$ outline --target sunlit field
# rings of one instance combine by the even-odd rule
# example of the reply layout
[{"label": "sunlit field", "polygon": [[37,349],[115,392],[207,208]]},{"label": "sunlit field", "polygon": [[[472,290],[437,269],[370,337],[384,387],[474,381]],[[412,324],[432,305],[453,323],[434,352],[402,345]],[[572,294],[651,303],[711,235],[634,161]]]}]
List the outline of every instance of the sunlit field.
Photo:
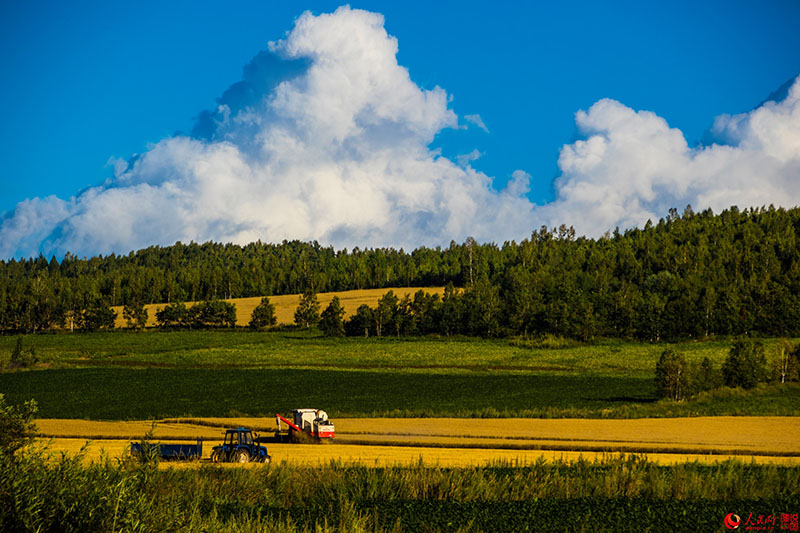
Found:
[{"label": "sunlit field", "polygon": [[[420,289],[431,294],[443,294],[443,287],[399,287],[393,288],[370,289],[320,293],[317,295],[321,311],[330,303],[334,296],[338,296],[345,311],[345,318],[354,314],[358,307],[365,304],[371,307],[375,307],[382,296],[391,290],[400,299],[407,295],[411,297]],[[294,323],[294,313],[298,305],[301,295],[297,294],[270,296],[270,301],[275,307],[277,323],[286,325]],[[237,326],[247,326],[251,318],[253,310],[261,301],[262,297],[225,299],[225,301],[236,305]],[[147,327],[152,327],[156,325],[156,313],[166,305],[162,303],[145,305],[148,315]],[[117,314],[115,328],[126,328],[127,324],[123,317],[123,306],[111,307]],[[195,302],[186,302],[187,307],[191,307]]]},{"label": "sunlit field", "polygon": [[[323,463],[333,460],[376,466],[422,462],[442,466],[464,466],[488,464],[494,461],[517,461],[525,465],[539,458],[573,460],[581,457],[593,459],[623,453],[645,454],[649,460],[666,464],[688,461],[714,462],[734,457],[750,461],[784,464],[800,464],[800,419],[792,417],[705,417],[688,419],[589,420],[491,419],[336,419],[337,436],[333,443],[311,444],[268,444],[273,460],[295,463]],[[41,419],[36,422],[43,439],[52,438],[50,449],[75,454],[89,441],[86,457],[97,459],[104,452],[110,456],[121,457],[130,441],[137,441],[149,432],[153,440],[193,442],[198,438],[204,441],[204,458],[208,458],[212,446],[221,442],[225,428],[244,426],[268,438],[275,429],[274,419],[262,418],[171,419],[160,421],[105,422],[99,421]]]}]

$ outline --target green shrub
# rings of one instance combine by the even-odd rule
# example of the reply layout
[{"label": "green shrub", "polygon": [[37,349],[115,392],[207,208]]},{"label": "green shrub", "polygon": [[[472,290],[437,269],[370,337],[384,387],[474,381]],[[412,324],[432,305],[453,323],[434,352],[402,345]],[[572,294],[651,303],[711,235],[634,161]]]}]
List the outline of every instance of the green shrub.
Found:
[{"label": "green shrub", "polygon": [[275,313],[275,307],[270,301],[268,297],[263,297],[258,305],[253,310],[248,326],[253,329],[259,329],[276,325],[277,319]]},{"label": "green shrub", "polygon": [[38,362],[38,358],[36,354],[35,348],[32,347],[26,350],[23,346],[23,336],[18,336],[14,349],[12,351],[10,359],[10,364],[11,368],[28,368]]},{"label": "green shrub", "polygon": [[143,303],[139,302],[134,302],[124,306],[123,313],[123,317],[126,321],[128,328],[138,330],[145,327],[148,319],[148,312]]},{"label": "green shrub", "polygon": [[736,341],[722,367],[722,371],[725,384],[730,387],[741,387],[745,389],[752,389],[760,382],[767,380],[768,374],[766,357],[762,343],[747,339]]},{"label": "green shrub", "polygon": [[35,432],[35,426],[34,421],[37,411],[37,406],[35,401],[31,400],[17,406],[13,406],[6,403],[4,395],[0,392],[0,455],[5,455],[9,456],[14,455],[16,451],[29,443],[32,439]]},{"label": "green shrub", "polygon": [[715,368],[710,358],[706,357],[699,363],[694,363],[689,365],[689,396],[693,396],[701,392],[712,390],[721,386],[722,382],[722,377],[719,371]]},{"label": "green shrub", "polygon": [[167,305],[158,311],[156,313],[156,319],[159,327],[183,327],[187,326],[188,312],[184,302],[175,302]]},{"label": "green shrub", "polygon": [[117,315],[109,306],[101,302],[97,302],[83,311],[81,318],[81,329],[88,331],[97,331],[101,329],[114,329]]}]

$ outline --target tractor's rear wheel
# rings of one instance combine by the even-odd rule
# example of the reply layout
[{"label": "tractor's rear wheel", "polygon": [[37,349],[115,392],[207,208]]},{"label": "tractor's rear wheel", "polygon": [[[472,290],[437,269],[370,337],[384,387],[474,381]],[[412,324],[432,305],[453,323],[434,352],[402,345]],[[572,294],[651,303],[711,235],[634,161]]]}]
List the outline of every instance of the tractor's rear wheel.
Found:
[{"label": "tractor's rear wheel", "polygon": [[221,461],[220,453],[218,451],[214,451],[211,455],[211,462],[216,463],[222,462]]},{"label": "tractor's rear wheel", "polygon": [[245,450],[239,450],[236,454],[235,458],[236,462],[241,463],[247,463],[250,461],[250,457],[247,451]]}]

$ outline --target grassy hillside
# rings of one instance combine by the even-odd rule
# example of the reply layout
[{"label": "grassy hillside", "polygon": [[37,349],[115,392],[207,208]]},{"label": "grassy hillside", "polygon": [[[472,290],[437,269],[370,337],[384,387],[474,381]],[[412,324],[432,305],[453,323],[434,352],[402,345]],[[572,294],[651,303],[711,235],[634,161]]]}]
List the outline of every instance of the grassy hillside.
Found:
[{"label": "grassy hillside", "polygon": [[[481,340],[462,338],[326,338],[309,331],[261,332],[239,331],[117,332],[24,336],[23,345],[35,348],[41,363],[32,370],[0,374],[0,390],[13,402],[34,397],[40,404],[42,417],[125,419],[188,415],[197,416],[264,415],[304,405],[324,407],[333,416],[440,416],[619,417],[706,415],[800,415],[800,386],[766,386],[749,392],[724,389],[688,402],[656,402],[653,376],[656,359],[667,346],[685,355],[690,362],[709,357],[718,369],[732,344],[727,340],[673,344],[657,344],[611,341],[588,345],[543,345],[511,340]],[[0,336],[0,357],[7,360],[17,338]],[[766,340],[767,353],[773,355],[775,340]]]}]

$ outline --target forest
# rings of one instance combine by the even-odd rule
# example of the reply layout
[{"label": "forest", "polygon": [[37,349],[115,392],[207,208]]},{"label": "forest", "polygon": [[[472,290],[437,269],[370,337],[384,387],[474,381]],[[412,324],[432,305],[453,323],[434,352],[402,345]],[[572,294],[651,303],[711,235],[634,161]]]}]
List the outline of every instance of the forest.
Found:
[{"label": "forest", "polygon": [[405,286],[449,286],[443,298],[433,296],[397,303],[413,317],[435,316],[424,325],[417,319],[412,334],[464,334],[484,337],[554,335],[582,340],[600,337],[627,338],[654,341],[728,335],[800,336],[800,210],[769,207],[740,210],[734,207],[715,215],[710,209],[695,214],[688,205],[681,215],[675,208],[659,222],[593,239],[577,236],[571,227],[541,228],[520,242],[480,243],[471,238],[447,247],[420,247],[410,252],[391,248],[339,250],[312,242],[252,243],[247,245],[196,243],[152,247],[127,254],[80,258],[68,252],[60,261],[55,257],[0,261],[0,331],[33,333],[66,329],[93,329],[97,315],[107,323],[109,306],[224,300],[231,298]]}]

